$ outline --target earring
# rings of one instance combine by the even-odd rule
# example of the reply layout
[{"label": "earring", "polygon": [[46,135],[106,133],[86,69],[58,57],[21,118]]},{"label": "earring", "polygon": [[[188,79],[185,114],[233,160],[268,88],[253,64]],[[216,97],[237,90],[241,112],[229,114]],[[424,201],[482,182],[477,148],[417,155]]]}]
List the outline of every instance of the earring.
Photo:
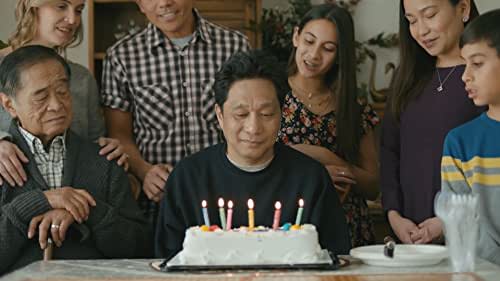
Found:
[{"label": "earring", "polygon": [[466,16],[465,17],[464,16],[462,20],[464,23],[468,21],[468,17]]}]

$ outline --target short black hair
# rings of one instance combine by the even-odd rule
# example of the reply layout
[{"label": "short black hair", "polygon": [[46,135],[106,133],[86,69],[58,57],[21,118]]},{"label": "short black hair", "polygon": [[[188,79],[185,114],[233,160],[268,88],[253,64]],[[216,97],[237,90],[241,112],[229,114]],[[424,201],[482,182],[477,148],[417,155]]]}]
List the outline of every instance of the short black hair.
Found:
[{"label": "short black hair", "polygon": [[481,15],[472,21],[465,29],[461,36],[460,41],[460,48],[462,48],[466,45],[483,41],[487,42],[488,45],[493,48],[497,50],[497,56],[500,56],[500,9],[496,9]]},{"label": "short black hair", "polygon": [[69,80],[71,75],[70,68],[66,60],[59,55],[54,49],[38,45],[32,45],[19,48],[7,55],[0,64],[0,91],[12,97],[15,97],[18,90],[22,87],[21,82],[21,73],[30,67],[39,63],[51,60],[58,62],[62,65]]},{"label": "short black hair", "polygon": [[216,102],[222,110],[224,104],[227,99],[230,87],[237,81],[249,79],[263,79],[271,81],[275,88],[280,107],[281,108],[284,102],[285,95],[287,90],[285,66],[279,62],[277,58],[262,50],[253,50],[251,51],[234,53],[222,66],[220,70],[216,73],[214,88]]}]

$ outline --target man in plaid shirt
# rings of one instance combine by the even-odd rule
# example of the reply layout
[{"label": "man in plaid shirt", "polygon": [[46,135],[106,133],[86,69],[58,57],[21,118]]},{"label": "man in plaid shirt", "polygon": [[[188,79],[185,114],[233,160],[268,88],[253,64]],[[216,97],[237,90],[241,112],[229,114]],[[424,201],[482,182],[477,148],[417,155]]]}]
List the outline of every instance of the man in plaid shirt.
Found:
[{"label": "man in plaid shirt", "polygon": [[142,181],[143,192],[138,201],[153,224],[157,214],[157,203],[162,199],[166,181],[174,165],[184,157],[221,141],[214,108],[215,102],[212,88],[215,74],[219,68],[233,53],[249,50],[248,40],[240,32],[232,31],[207,21],[193,8],[193,0],[135,0],[150,22],[146,28],[137,34],[125,37],[108,50],[103,66],[102,93],[102,102],[105,107],[105,115],[110,137],[119,139],[130,156],[129,162],[131,171]]}]

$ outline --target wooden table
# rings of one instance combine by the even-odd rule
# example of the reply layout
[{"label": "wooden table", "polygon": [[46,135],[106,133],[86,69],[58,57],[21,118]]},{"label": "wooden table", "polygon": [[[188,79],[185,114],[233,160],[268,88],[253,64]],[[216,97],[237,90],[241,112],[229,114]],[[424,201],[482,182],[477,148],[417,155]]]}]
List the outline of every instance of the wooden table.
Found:
[{"label": "wooden table", "polygon": [[478,260],[475,273],[453,274],[449,273],[449,265],[446,260],[436,266],[405,268],[376,267],[365,265],[353,259],[350,265],[334,271],[248,271],[189,273],[164,273],[153,270],[149,265],[152,260],[58,260],[58,261],[36,262],[1,278],[0,281],[31,281],[45,280],[68,281],[80,280],[109,281],[141,280],[146,281],[169,281],[173,280],[192,281],[220,280],[225,281],[337,281],[475,281],[483,280],[487,281],[500,280],[500,267],[483,260]]}]

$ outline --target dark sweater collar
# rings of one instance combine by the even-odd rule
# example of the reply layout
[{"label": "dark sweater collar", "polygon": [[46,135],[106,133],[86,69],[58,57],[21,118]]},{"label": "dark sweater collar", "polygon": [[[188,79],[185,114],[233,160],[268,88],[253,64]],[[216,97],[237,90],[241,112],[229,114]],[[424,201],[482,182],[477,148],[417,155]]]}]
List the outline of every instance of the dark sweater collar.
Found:
[{"label": "dark sweater collar", "polygon": [[[65,138],[66,148],[62,184],[64,186],[71,185],[72,180],[78,160],[78,148],[81,144],[81,139],[69,129],[66,134],[66,140]],[[9,132],[12,136],[13,142],[19,146],[19,147],[28,158],[29,162],[26,166],[29,173],[38,184],[40,186],[44,189],[49,189],[36,164],[35,159],[25,139],[21,134],[16,120],[12,120],[9,130]]]},{"label": "dark sweater collar", "polygon": [[283,144],[276,142],[274,146],[274,156],[271,162],[267,167],[259,171],[253,172],[248,172],[241,169],[236,166],[230,162],[226,155],[227,147],[227,143],[223,142],[225,143],[218,144],[217,151],[218,160],[222,163],[223,167],[224,167],[235,173],[242,175],[253,175],[262,174],[273,168],[279,161],[280,153],[283,148]]}]

